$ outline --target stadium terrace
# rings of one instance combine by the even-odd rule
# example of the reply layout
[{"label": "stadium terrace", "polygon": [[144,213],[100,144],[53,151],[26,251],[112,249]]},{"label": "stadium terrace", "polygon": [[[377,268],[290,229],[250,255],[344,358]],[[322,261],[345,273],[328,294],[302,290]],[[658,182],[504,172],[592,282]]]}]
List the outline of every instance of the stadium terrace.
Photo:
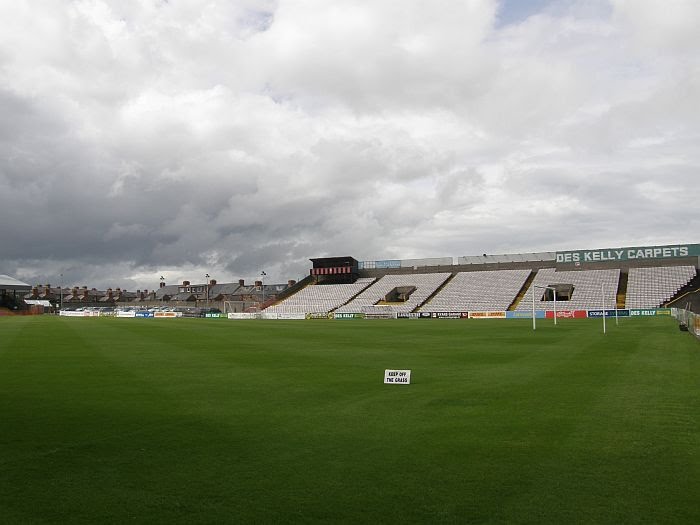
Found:
[{"label": "stadium terrace", "polygon": [[132,292],[117,288],[100,291],[82,286],[63,289],[49,285],[22,288],[15,282],[1,291],[5,311],[18,305],[35,310],[101,308],[105,310],[122,308],[141,309],[168,308],[177,311],[206,310],[211,313],[221,312],[231,317],[300,318],[478,318],[482,319],[540,317],[556,316],[573,318],[606,315],[606,311],[615,311],[615,315],[648,315],[658,309],[676,307],[698,312],[700,244],[663,245],[568,251],[395,260],[358,261],[351,256],[312,258],[308,275],[299,281],[291,280],[284,284],[251,283],[218,283],[213,279],[203,283],[184,281],[176,286],[160,282],[159,288]]}]

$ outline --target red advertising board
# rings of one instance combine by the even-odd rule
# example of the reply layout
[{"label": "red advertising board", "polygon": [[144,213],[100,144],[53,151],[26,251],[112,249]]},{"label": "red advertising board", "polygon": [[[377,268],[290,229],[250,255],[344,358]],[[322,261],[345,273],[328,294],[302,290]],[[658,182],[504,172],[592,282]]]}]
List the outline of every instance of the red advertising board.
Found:
[{"label": "red advertising board", "polygon": [[[563,310],[561,311],[557,311],[557,318],[577,318],[575,319],[583,318],[587,318],[587,310]],[[553,319],[554,315],[554,311],[545,311],[545,318],[549,319]]]}]

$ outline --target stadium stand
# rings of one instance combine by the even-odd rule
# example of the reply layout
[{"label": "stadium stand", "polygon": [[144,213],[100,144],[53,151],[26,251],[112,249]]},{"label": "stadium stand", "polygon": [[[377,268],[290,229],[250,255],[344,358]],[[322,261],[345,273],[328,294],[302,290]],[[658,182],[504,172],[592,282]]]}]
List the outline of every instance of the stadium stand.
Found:
[{"label": "stadium stand", "polygon": [[531,310],[533,296],[537,310],[553,309],[552,291],[543,287],[554,286],[559,310],[597,310],[601,308],[656,308],[660,306],[691,308],[688,304],[700,304],[700,244],[675,245],[511,254],[486,254],[469,256],[359,261],[350,256],[311,258],[312,267],[301,281],[290,280],[285,284],[264,284],[262,280],[246,285],[243,278],[236,283],[218,283],[213,279],[203,283],[183,281],[181,285],[166,285],[163,276],[158,289],[132,292],[108,289],[104,292],[85,287],[61,288],[36,285],[32,288],[24,282],[24,295],[2,283],[12,278],[0,275],[0,306],[16,306],[15,296],[24,301],[46,300],[69,307],[102,307],[128,304],[135,307],[202,307],[223,309],[225,313],[260,312],[287,314],[362,313],[369,317],[395,317],[399,314],[412,313],[417,315],[401,317],[426,317],[426,313],[502,312],[508,310]]},{"label": "stadium stand", "polygon": [[658,267],[630,268],[627,287],[626,308],[656,308],[670,299],[684,286],[690,282],[696,275],[696,269],[692,266],[673,266],[669,267]]},{"label": "stadium stand", "polygon": [[2,312],[4,315],[20,308],[26,308],[26,304],[24,304],[23,298],[30,290],[32,286],[7,275],[2,274],[0,277],[0,308],[2,308]]},{"label": "stadium stand", "polygon": [[264,309],[266,313],[327,313],[339,307],[373,283],[375,279],[371,278],[360,278],[353,284],[328,284],[307,286],[300,291],[277,304]]},{"label": "stadium stand", "polygon": [[608,308],[614,308],[616,303],[616,295],[619,281],[620,269],[568,271],[557,271],[553,268],[546,268],[538,271],[533,282],[525,295],[518,305],[516,309],[520,311],[532,309],[532,293],[536,294],[535,299],[536,309],[551,309],[553,301],[542,301],[544,293],[543,287],[554,285],[567,284],[573,285],[573,292],[569,300],[558,302],[557,307],[563,310],[595,309],[603,307]]},{"label": "stadium stand", "polygon": [[512,304],[532,271],[524,269],[507,270],[460,272],[441,290],[430,301],[420,308],[421,311],[440,312],[489,311],[504,311]]},{"label": "stadium stand", "polygon": [[452,274],[447,272],[419,274],[394,274],[386,275],[347,304],[337,309],[338,313],[356,313],[363,312],[383,301],[395,288],[409,288],[413,289],[406,301],[381,306],[390,306],[394,312],[411,312],[419,306],[439,288]]}]

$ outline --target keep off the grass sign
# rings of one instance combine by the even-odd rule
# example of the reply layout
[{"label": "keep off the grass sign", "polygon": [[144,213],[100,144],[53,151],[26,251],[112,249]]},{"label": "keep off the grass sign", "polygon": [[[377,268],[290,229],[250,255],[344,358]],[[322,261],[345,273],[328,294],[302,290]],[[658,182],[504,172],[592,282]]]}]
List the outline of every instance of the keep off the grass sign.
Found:
[{"label": "keep off the grass sign", "polygon": [[392,370],[386,369],[384,376],[384,384],[410,384],[411,370]]}]

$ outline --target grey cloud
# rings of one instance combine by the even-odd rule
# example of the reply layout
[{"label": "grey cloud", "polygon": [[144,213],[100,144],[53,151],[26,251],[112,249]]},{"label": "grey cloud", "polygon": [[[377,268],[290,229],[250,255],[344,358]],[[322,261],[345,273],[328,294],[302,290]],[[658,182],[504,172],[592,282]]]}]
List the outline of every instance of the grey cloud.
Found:
[{"label": "grey cloud", "polygon": [[[252,2],[160,3],[107,1],[0,5],[0,221],[0,269],[25,280],[55,281],[60,272],[74,284],[153,288],[164,271],[173,280],[206,273],[225,279],[254,278],[263,268],[272,279],[300,278],[308,271],[308,257],[349,254],[361,259],[419,257],[587,247],[628,243],[686,241],[699,219],[682,188],[692,187],[698,171],[698,56],[682,46],[690,38],[686,25],[670,15],[656,28],[648,27],[657,7],[652,3],[571,2],[495,27],[498,2],[449,2],[439,10],[425,2],[318,2]],[[685,4],[692,21],[699,9]]]}]

